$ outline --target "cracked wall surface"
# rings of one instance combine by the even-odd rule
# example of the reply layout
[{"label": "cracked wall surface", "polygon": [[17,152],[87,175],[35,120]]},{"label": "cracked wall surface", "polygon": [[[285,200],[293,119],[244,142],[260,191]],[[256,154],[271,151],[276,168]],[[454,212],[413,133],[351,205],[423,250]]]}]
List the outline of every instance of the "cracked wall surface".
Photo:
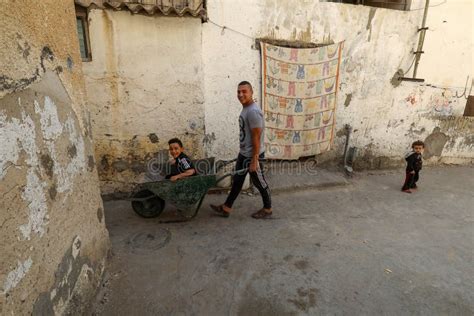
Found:
[{"label": "cracked wall surface", "polygon": [[[350,146],[357,146],[356,168],[386,168],[403,164],[404,154],[416,139],[431,141],[430,136],[437,127],[448,139],[440,150],[435,150],[426,163],[471,163],[474,159],[472,118],[462,117],[467,98],[462,96],[467,75],[472,79],[474,74],[472,32],[472,1],[460,0],[429,8],[425,44],[417,76],[426,80],[423,84],[397,80],[400,73],[408,77],[412,76],[413,67],[407,72],[413,60],[413,52],[417,46],[424,5],[424,1],[412,1],[410,12],[320,1],[248,0],[233,2],[222,0],[210,0],[207,4],[208,17],[214,22],[227,27],[223,29],[211,23],[203,23],[203,57],[206,135],[214,135],[206,145],[207,154],[227,158],[233,158],[238,150],[238,129],[237,118],[241,108],[235,96],[236,84],[241,80],[247,80],[254,84],[256,99],[260,100],[261,86],[260,52],[255,47],[255,38],[274,39],[289,41],[323,43],[345,41],[341,63],[339,92],[337,102],[334,150],[316,158],[320,161],[333,160],[341,161],[345,141],[344,124],[350,124],[353,129]],[[466,88],[469,95],[471,80]]]},{"label": "cracked wall surface", "polygon": [[[426,80],[422,83],[399,81],[400,76],[410,77],[423,14],[424,0],[413,0],[410,12],[322,1],[250,0],[237,1],[208,0],[207,10],[210,21],[202,24],[199,19],[156,16],[133,15],[125,11],[89,10],[92,56],[92,61],[84,63],[99,170],[103,193],[131,190],[135,182],[144,181],[143,175],[151,158],[166,154],[167,140],[174,135],[183,138],[189,153],[196,158],[213,156],[226,159],[234,158],[238,151],[238,117],[241,107],[236,97],[236,84],[245,79],[253,84],[257,103],[261,97],[261,73],[260,52],[255,39],[278,41],[287,45],[296,44],[344,42],[337,102],[334,150],[317,157],[318,161],[331,160],[341,161],[345,140],[344,125],[352,125],[351,146],[357,147],[356,168],[383,168],[402,165],[405,154],[414,140],[431,140],[430,136],[437,127],[448,139],[428,157],[427,163],[470,163],[474,159],[472,139],[471,119],[461,117],[466,103],[465,95],[461,97],[467,75],[473,78],[472,20],[469,15],[473,8],[472,2],[465,0],[450,2],[429,8],[424,54],[421,59],[418,75]],[[446,120],[456,121],[448,130],[443,130]]]},{"label": "cracked wall surface", "polygon": [[3,46],[0,50],[0,224],[1,231],[0,255],[0,314],[22,314],[44,315],[85,312],[101,278],[109,245],[108,236],[104,223],[89,120],[85,104],[85,91],[76,32],[74,7],[72,2],[43,1],[39,2],[18,2],[0,2],[0,42]]}]

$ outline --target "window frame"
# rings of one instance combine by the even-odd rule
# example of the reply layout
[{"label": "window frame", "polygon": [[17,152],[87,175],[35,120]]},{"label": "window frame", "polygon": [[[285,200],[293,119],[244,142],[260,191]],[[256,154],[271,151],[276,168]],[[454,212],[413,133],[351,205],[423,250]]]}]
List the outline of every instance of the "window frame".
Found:
[{"label": "window frame", "polygon": [[[78,19],[81,20],[83,28],[84,38],[84,44],[86,53],[86,57],[84,58],[80,52],[81,58],[83,62],[88,62],[92,61],[92,54],[91,50],[89,33],[88,18],[88,13],[87,9],[76,5],[75,7],[76,17],[76,24],[78,21]],[[78,42],[80,41],[79,37],[79,33],[78,36]],[[77,31],[77,24],[76,26],[76,33]]]}]

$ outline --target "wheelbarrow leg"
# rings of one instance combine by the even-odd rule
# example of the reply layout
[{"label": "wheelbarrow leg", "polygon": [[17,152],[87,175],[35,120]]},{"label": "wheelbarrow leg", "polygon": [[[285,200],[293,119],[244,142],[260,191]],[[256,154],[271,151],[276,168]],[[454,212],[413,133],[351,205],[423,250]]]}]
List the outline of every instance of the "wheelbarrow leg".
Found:
[{"label": "wheelbarrow leg", "polygon": [[185,215],[183,211],[179,210],[178,210],[180,215],[186,219],[186,221],[191,220],[196,217],[198,213],[203,201],[205,197],[205,195],[203,195],[203,196],[199,201],[193,213],[189,216]]}]

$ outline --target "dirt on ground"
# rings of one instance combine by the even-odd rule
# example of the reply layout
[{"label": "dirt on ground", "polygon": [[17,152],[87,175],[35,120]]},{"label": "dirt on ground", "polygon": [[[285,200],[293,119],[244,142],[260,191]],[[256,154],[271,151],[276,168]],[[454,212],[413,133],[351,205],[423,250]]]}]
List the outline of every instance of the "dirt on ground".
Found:
[{"label": "dirt on ground", "polygon": [[105,204],[105,216],[113,246],[113,256],[109,262],[108,272],[96,305],[96,313],[100,315],[325,315],[366,314],[472,315],[474,311],[474,228],[473,167],[436,167],[422,170],[417,193],[409,194],[399,192],[404,177],[403,170],[357,174],[346,186],[277,194],[273,196],[274,216],[269,220],[255,220],[249,216],[262,205],[259,196],[241,196],[236,203],[234,213],[228,218],[215,217],[207,204],[222,202],[226,195],[208,195],[200,214],[191,222],[166,224],[159,221],[176,218],[176,211],[169,205],[160,218],[146,219],[136,216],[128,201],[110,201]]}]

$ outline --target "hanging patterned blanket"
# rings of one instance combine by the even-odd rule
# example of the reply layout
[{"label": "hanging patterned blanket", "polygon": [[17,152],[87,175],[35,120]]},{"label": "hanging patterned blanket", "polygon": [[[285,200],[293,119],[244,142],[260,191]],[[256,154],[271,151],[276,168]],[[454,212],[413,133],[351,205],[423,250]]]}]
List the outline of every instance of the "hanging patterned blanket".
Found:
[{"label": "hanging patterned blanket", "polygon": [[288,48],[262,43],[262,102],[266,122],[265,135],[266,157],[276,159],[297,159],[302,157],[315,155],[329,150],[332,144],[335,121],[335,112],[338,83],[339,67],[343,42],[316,48]]}]

